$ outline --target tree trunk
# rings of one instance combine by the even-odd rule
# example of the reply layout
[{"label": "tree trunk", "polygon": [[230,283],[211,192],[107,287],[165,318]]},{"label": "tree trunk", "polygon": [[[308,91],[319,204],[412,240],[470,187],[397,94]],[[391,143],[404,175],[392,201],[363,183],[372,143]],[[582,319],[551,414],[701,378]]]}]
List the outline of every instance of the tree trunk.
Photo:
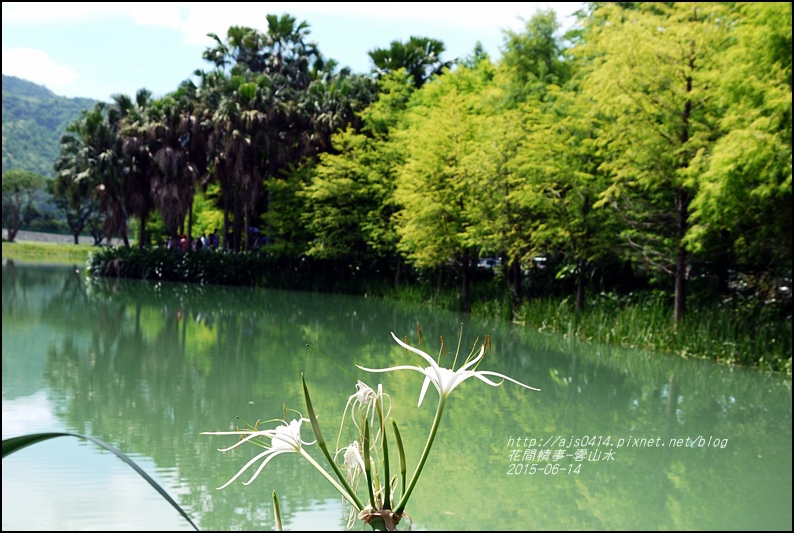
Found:
[{"label": "tree trunk", "polygon": [[586,274],[587,262],[583,260],[579,260],[577,266],[577,292],[576,307],[578,311],[584,311],[585,307],[585,288],[587,279]]},{"label": "tree trunk", "polygon": [[401,266],[402,262],[399,257],[396,260],[396,265],[394,277],[394,286],[395,288],[399,286],[401,270]]},{"label": "tree trunk", "polygon": [[461,293],[461,304],[463,312],[469,312],[471,309],[470,286],[471,288],[471,255],[468,249],[463,253],[462,268],[462,273],[461,280],[462,284]]},{"label": "tree trunk", "polygon": [[145,229],[147,216],[142,216],[140,220],[140,224],[138,242],[138,248],[142,250],[145,246],[146,240],[146,233]]},{"label": "tree trunk", "polygon": [[222,243],[220,247],[224,250],[228,250],[229,246],[228,240],[229,220],[229,194],[226,192],[224,192],[224,208],[223,223],[222,236]]},{"label": "tree trunk", "polygon": [[685,234],[687,230],[687,225],[689,198],[683,187],[680,187],[677,194],[676,201],[677,214],[678,218],[678,244],[675,274],[674,313],[674,327],[677,327],[685,315],[686,309],[686,282],[687,274],[686,270],[687,266],[688,255],[686,250],[682,243]]},{"label": "tree trunk", "polygon": [[523,274],[521,267],[520,257],[516,255],[510,264],[510,268],[512,272],[512,286],[513,306],[517,309],[520,304],[521,304],[523,296],[521,291]]},{"label": "tree trunk", "polygon": [[243,250],[247,251],[251,249],[252,247],[250,239],[250,217],[249,208],[244,206],[243,225]]},{"label": "tree trunk", "polygon": [[187,231],[188,245],[189,243],[188,249],[191,250],[193,249],[192,234],[192,230],[193,216],[192,218],[193,210],[193,206],[194,194],[191,198],[188,210],[188,218]]},{"label": "tree trunk", "polygon": [[241,222],[242,218],[240,212],[241,202],[239,192],[235,192],[233,220],[233,244],[232,246],[235,253],[240,252]]},{"label": "tree trunk", "polygon": [[[585,307],[585,291],[587,280],[587,276],[588,260],[579,258],[577,261],[577,295],[576,306],[578,311],[584,311]],[[591,200],[590,195],[585,193],[583,197],[582,207],[581,211],[582,215],[582,243],[586,246],[590,239],[589,233],[588,217],[591,206]]]},{"label": "tree trunk", "polygon": [[[680,185],[676,193],[676,209],[678,220],[677,251],[675,277],[674,310],[674,328],[675,330],[685,314],[686,308],[686,274],[687,252],[683,245],[683,239],[687,230],[688,209],[690,200],[684,186]],[[685,147],[689,139],[688,126],[692,108],[692,100],[686,99],[684,106],[680,139],[681,146]],[[693,86],[693,81],[691,77],[686,77],[686,92],[691,93]],[[694,70],[694,55],[690,55],[689,67]],[[688,166],[688,161],[684,160],[681,164],[682,169]]]}]

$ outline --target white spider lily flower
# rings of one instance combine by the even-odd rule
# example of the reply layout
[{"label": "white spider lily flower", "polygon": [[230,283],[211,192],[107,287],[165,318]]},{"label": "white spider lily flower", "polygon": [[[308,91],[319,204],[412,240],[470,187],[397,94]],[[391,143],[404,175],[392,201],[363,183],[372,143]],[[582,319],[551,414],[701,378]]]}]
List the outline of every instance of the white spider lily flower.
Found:
[{"label": "white spider lily flower", "polygon": [[368,385],[360,380],[358,380],[356,385],[357,391],[348,398],[348,406],[351,405],[354,409],[358,406],[359,412],[365,416],[373,414],[378,399],[381,399],[382,408],[387,409],[383,405],[385,399],[389,399],[389,405],[386,413],[384,413],[384,417],[388,416],[391,407],[390,405],[391,401],[388,395],[383,393],[383,389],[381,384],[379,384],[376,391]]},{"label": "white spider lily flower", "polygon": [[376,392],[372,388],[362,381],[358,380],[356,386],[357,391],[349,398],[352,400],[363,406],[368,406],[376,400],[377,396]]},{"label": "white spider lily flower", "polygon": [[360,369],[371,372],[386,372],[398,370],[414,370],[422,373],[425,377],[419,397],[418,407],[422,402],[430,383],[437,389],[441,399],[446,399],[453,390],[462,382],[473,377],[491,386],[499,386],[503,381],[496,382],[485,376],[491,376],[510,381],[530,390],[540,391],[540,389],[522,383],[508,376],[492,371],[480,371],[470,370],[482,359],[485,349],[483,344],[478,355],[466,363],[456,371],[439,366],[431,356],[419,349],[402,342],[392,331],[392,336],[397,343],[404,348],[417,354],[428,362],[430,366],[424,368],[410,365],[401,365],[379,369],[373,369],[357,365]]},{"label": "white spider lily flower", "polygon": [[306,418],[299,418],[287,423],[281,419],[282,424],[273,429],[259,430],[247,430],[212,432],[202,432],[202,434],[215,435],[238,435],[243,437],[230,447],[218,449],[223,452],[236,448],[247,442],[257,439],[268,438],[271,444],[256,442],[259,446],[263,446],[267,449],[249,461],[226,483],[217,489],[223,489],[232,483],[250,467],[258,461],[265,459],[253,475],[244,485],[249,485],[260,473],[271,459],[283,453],[299,453],[305,456],[309,455],[303,449],[303,445],[310,445],[317,441],[308,442],[303,440],[301,436],[301,429],[302,423],[310,420]]},{"label": "white spider lily flower", "polygon": [[344,459],[345,465],[348,470],[355,473],[358,468],[362,473],[366,467],[362,456],[359,450],[359,445],[358,441],[354,441],[353,443],[345,448]]},{"label": "white spider lily flower", "polygon": [[[382,385],[377,385],[377,391],[362,381],[357,379],[356,388],[356,392],[349,396],[343,413],[337,440],[336,447],[339,451],[348,411],[350,409],[350,418],[353,424],[360,433],[363,431],[362,426],[364,419],[369,419],[371,427],[375,427],[375,421],[377,405],[379,400],[384,418],[389,416],[391,408],[391,400],[388,394],[383,393]],[[377,441],[381,431],[379,427],[372,441]],[[388,398],[388,405],[384,406],[385,402]]]}]

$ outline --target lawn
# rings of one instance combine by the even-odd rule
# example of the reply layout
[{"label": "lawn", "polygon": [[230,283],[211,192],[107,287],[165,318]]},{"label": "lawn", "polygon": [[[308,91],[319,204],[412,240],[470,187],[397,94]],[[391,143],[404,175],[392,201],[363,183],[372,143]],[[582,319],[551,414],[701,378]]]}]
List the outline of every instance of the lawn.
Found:
[{"label": "lawn", "polygon": [[91,245],[24,241],[20,242],[10,242],[3,240],[2,245],[2,259],[29,262],[72,264],[85,265],[90,252],[96,248]]}]

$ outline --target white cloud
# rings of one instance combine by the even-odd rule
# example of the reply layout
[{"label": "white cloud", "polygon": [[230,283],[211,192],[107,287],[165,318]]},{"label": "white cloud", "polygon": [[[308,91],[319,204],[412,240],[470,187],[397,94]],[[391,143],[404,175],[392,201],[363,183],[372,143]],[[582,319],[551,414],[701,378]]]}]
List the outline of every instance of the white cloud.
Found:
[{"label": "white cloud", "polygon": [[[537,10],[554,9],[564,29],[571,21],[565,18],[584,4],[576,2],[464,2],[453,4],[446,2],[238,2],[212,3],[190,2],[82,2],[62,3],[2,2],[3,29],[12,27],[19,36],[6,39],[3,48],[3,73],[20,77],[46,86],[58,94],[106,99],[115,92],[133,94],[142,84],[161,94],[175,87],[190,72],[207,66],[201,59],[202,50],[215,45],[206,34],[215,33],[225,41],[228,28],[234,25],[250,26],[265,32],[268,14],[281,15],[287,13],[310,25],[310,40],[318,41],[324,53],[359,72],[368,72],[369,60],[366,51],[396,39],[405,39],[414,32],[442,40],[450,58],[470,53],[475,41],[481,42],[494,59],[498,59],[503,30],[520,31]],[[46,33],[50,27],[62,36],[65,28],[79,25],[81,31],[90,31],[92,22],[107,28],[118,28],[125,38],[100,44],[105,50],[125,46],[119,57],[128,57],[121,70],[119,63],[101,64],[101,55],[57,48],[59,43],[52,44]],[[130,34],[147,45],[168,40],[157,57],[129,58]],[[41,35],[37,41],[13,42],[31,36]],[[166,31],[147,32],[147,28]]]},{"label": "white cloud", "polygon": [[47,87],[52,90],[57,90],[74,82],[78,79],[78,75],[72,68],[58,64],[43,51],[29,48],[13,48],[7,50],[3,48],[2,53],[2,74],[19,77]]},{"label": "white cloud", "polygon": [[452,27],[464,32],[495,28],[502,29],[521,30],[524,25],[522,20],[527,21],[538,10],[554,9],[563,24],[565,18],[581,7],[581,2],[463,2],[452,5],[446,2],[264,2],[255,3],[226,2],[219,8],[218,4],[204,3],[181,3],[181,9],[187,15],[180,28],[187,44],[206,45],[212,43],[205,35],[212,32],[225,39],[227,29],[233,25],[245,25],[265,29],[266,14],[280,15],[287,13],[295,17],[299,22],[305,20],[312,26],[312,19],[324,14],[347,15],[394,23],[432,21],[440,27]]},{"label": "white cloud", "polygon": [[466,31],[489,28],[520,30],[523,25],[521,19],[527,20],[539,9],[554,9],[561,20],[583,5],[577,2],[463,2],[452,5],[446,2],[226,2],[222,4],[197,2],[160,2],[156,4],[136,2],[91,2],[45,3],[3,2],[2,13],[4,23],[20,22],[41,24],[93,20],[115,15],[130,18],[138,25],[171,28],[183,34],[186,45],[206,45],[212,43],[206,35],[213,32],[224,38],[227,30],[231,25],[244,25],[265,29],[266,14],[291,14],[300,21],[307,20],[311,24],[312,17],[330,13],[397,22],[432,22],[444,27],[453,27]]}]

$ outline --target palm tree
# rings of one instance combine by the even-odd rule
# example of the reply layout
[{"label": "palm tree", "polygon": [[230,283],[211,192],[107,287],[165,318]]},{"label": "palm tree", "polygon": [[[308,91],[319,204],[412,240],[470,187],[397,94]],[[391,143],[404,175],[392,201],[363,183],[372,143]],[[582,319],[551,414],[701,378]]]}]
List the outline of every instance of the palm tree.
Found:
[{"label": "palm tree", "polygon": [[[196,185],[206,169],[206,156],[202,148],[203,136],[200,131],[200,122],[193,114],[189,103],[191,99],[182,89],[155,101],[150,110],[148,135],[154,142],[152,154],[155,171],[152,175],[151,188],[155,205],[163,220],[169,235],[175,235],[178,229],[184,227],[186,217],[191,211]],[[186,232],[190,235],[190,220]]]},{"label": "palm tree", "polygon": [[314,154],[332,150],[331,137],[335,132],[343,130],[350,126],[357,130],[363,125],[358,113],[369,105],[376,99],[377,91],[376,81],[372,77],[361,75],[351,75],[348,68],[337,74],[333,74],[334,62],[327,64],[328,70],[320,70],[315,73],[316,78],[302,95],[303,99],[300,106],[309,112],[312,131],[309,141],[310,145],[308,152]]},{"label": "palm tree", "polygon": [[98,200],[104,219],[104,234],[109,239],[117,235],[129,246],[127,235],[127,214],[123,198],[123,185],[124,163],[117,127],[123,113],[121,108],[100,102],[93,109],[84,111],[79,118],[68,127],[67,133],[62,140],[62,157],[57,163],[60,175],[73,179],[79,186],[85,187],[87,183]]},{"label": "palm tree", "polygon": [[[288,164],[304,155],[304,148],[311,137],[311,121],[306,119],[309,111],[299,106],[299,95],[308,88],[314,76],[313,63],[321,58],[314,44],[305,42],[309,26],[304,22],[297,24],[294,17],[267,15],[268,31],[263,33],[251,28],[234,26],[228,29],[226,43],[213,34],[217,46],[204,52],[204,58],[214,63],[218,69],[214,74],[203,74],[201,92],[205,111],[213,108],[212,119],[214,130],[210,140],[213,172],[223,192],[227,221],[230,199],[233,203],[234,239],[233,249],[238,250],[242,244],[240,235],[248,235],[247,229],[257,217],[265,190],[265,179],[274,177]],[[266,196],[264,209],[268,210]]]},{"label": "palm tree", "polygon": [[98,184],[98,176],[89,172],[90,165],[89,150],[86,143],[85,133],[86,117],[89,111],[84,111],[79,118],[67,125],[65,132],[60,139],[59,156],[54,165],[56,175],[52,186],[55,203],[64,215],[74,238],[74,243],[78,244],[80,235],[87,225],[97,221],[101,224],[101,217],[100,208],[95,190]]},{"label": "palm tree", "polygon": [[243,241],[243,236],[247,236],[255,210],[263,193],[266,163],[262,162],[263,154],[267,151],[270,134],[270,119],[279,114],[279,106],[269,98],[273,94],[269,76],[260,75],[253,81],[246,81],[244,76],[231,76],[214,121],[221,141],[221,149],[218,161],[220,165],[219,171],[230,180],[234,213],[233,250],[239,250],[241,246],[247,247],[248,243]]},{"label": "palm tree", "polygon": [[450,68],[455,61],[443,61],[440,56],[445,50],[445,46],[442,41],[425,37],[412,36],[406,43],[396,40],[392,41],[388,49],[378,48],[367,52],[374,66],[373,71],[379,78],[390,72],[395,72],[401,68],[405,68],[413,81],[415,88],[419,89],[429,80],[435,76],[441,75],[445,68]]},{"label": "palm tree", "polygon": [[155,203],[152,194],[152,179],[155,169],[153,158],[152,147],[158,141],[150,138],[149,134],[149,109],[152,104],[151,92],[145,89],[140,89],[136,95],[135,105],[127,97],[117,96],[115,101],[123,103],[123,108],[127,110],[120,131],[122,139],[122,151],[128,158],[128,164],[124,186],[124,199],[130,214],[138,218],[140,224],[138,242],[139,248],[143,248],[149,240],[146,234],[146,224],[149,216],[155,208]]},{"label": "palm tree", "polygon": [[229,126],[229,117],[233,114],[234,100],[227,97],[227,86],[230,78],[219,68],[208,72],[198,70],[194,73],[202,79],[196,90],[196,104],[195,115],[204,128],[206,145],[207,165],[207,170],[199,184],[205,193],[212,182],[217,183],[220,189],[221,205],[223,212],[222,249],[230,249],[227,237],[229,228],[230,203],[234,195],[233,169],[228,164],[225,153],[226,132]]}]

